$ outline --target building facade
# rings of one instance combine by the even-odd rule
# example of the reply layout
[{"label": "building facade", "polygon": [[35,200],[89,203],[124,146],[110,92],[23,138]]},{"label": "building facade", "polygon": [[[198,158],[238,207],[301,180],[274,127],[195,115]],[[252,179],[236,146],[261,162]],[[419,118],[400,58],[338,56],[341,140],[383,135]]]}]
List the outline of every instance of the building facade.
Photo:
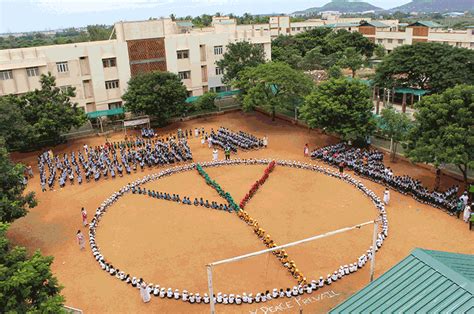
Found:
[{"label": "building facade", "polygon": [[343,29],[353,32],[359,32],[373,42],[384,46],[388,52],[401,45],[419,42],[438,42],[474,50],[474,27],[463,30],[446,30],[432,22],[422,21],[408,25],[400,23],[396,20],[377,21],[368,19],[362,21],[356,18],[311,19],[303,22],[291,22],[288,16],[271,17],[268,24],[244,25],[237,25],[236,21],[227,17],[214,17],[210,27],[196,29],[189,21],[174,21],[166,19],[116,23],[114,28],[116,39],[101,41],[48,46],[0,50],[0,96],[10,94],[22,94],[40,87],[39,80],[40,75],[50,72],[56,77],[56,82],[59,87],[73,86],[76,90],[75,102],[87,112],[112,109],[122,106],[121,97],[127,89],[127,83],[131,77],[140,73],[158,70],[176,73],[180,77],[187,89],[189,96],[198,96],[208,91],[223,91],[228,88],[222,83],[223,70],[215,66],[217,61],[222,58],[229,43],[241,41],[248,41],[253,44],[262,45],[267,59],[271,59],[271,39],[281,35],[293,35],[320,27],[328,27],[335,30]]},{"label": "building facade", "polygon": [[161,70],[176,73],[182,80],[188,91],[189,96],[198,96],[209,90],[220,91],[227,89],[222,82],[222,69],[217,68],[215,64],[225,53],[227,44],[239,41],[248,41],[254,44],[261,44],[268,60],[271,56],[271,38],[269,29],[237,25],[235,20],[224,17],[214,19],[212,27],[194,30],[191,23],[166,19],[132,22],[120,22],[115,24],[116,39],[103,41],[0,50],[0,96],[11,94],[22,94],[40,87],[39,80],[40,75],[50,72],[56,79],[57,86],[62,87],[73,86],[76,90],[76,96],[73,100],[87,112],[112,109],[122,106],[122,96],[126,90],[129,79],[139,73]]}]

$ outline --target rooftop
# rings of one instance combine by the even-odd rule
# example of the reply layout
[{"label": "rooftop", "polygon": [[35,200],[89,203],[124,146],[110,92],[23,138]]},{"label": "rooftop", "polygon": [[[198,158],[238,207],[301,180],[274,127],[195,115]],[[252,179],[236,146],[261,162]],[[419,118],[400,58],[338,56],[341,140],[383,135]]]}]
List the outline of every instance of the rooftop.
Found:
[{"label": "rooftop", "polygon": [[368,313],[372,312],[401,313],[407,312],[466,313],[474,310],[474,255],[468,255],[421,249],[414,249],[412,253],[377,279],[342,303],[333,309],[330,313],[338,313],[361,312]]}]

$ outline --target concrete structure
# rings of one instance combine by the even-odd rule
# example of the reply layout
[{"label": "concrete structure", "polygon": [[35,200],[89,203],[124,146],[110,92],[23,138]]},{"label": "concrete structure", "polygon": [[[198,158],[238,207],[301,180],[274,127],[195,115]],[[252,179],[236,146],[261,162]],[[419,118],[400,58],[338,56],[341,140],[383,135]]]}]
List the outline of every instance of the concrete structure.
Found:
[{"label": "concrete structure", "polygon": [[216,67],[215,62],[221,58],[226,49],[226,45],[231,42],[246,41],[263,46],[267,59],[271,56],[271,39],[269,26],[237,25],[235,20],[227,17],[214,18],[212,27],[194,30],[191,23],[166,19],[132,22],[120,22],[115,24],[116,39],[112,40],[3,50],[0,51],[0,96],[8,94],[22,94],[40,87],[39,82],[40,75],[50,72],[56,77],[56,82],[59,87],[72,86],[76,88],[75,102],[87,112],[111,109],[122,106],[121,98],[127,87],[128,79],[139,73],[157,70],[174,72],[180,77],[187,88],[189,96],[198,96],[209,90],[222,91],[227,89],[222,82],[222,70]]},{"label": "concrete structure", "polygon": [[166,19],[131,22],[119,22],[115,24],[116,39],[112,40],[26,48],[0,50],[0,96],[8,94],[21,94],[39,87],[38,81],[40,74],[51,72],[56,78],[58,87],[74,86],[77,94],[74,100],[87,112],[112,109],[122,106],[121,97],[126,90],[129,79],[139,73],[158,70],[174,72],[180,77],[187,88],[189,96],[198,96],[209,90],[220,92],[228,89],[222,82],[222,70],[216,67],[215,62],[221,59],[229,42],[246,41],[263,46],[267,59],[271,58],[271,39],[281,35],[293,35],[320,27],[328,27],[335,30],[343,29],[353,32],[358,31],[373,42],[384,46],[389,52],[398,46],[418,42],[439,42],[465,48],[474,49],[474,29],[458,30],[445,30],[433,22],[422,21],[408,25],[399,23],[395,20],[378,21],[367,19],[363,21],[357,18],[342,18],[335,15],[325,19],[312,19],[302,22],[291,23],[289,16],[271,17],[268,24],[238,25],[235,20],[228,17],[214,17],[210,27],[202,28],[194,28],[191,22]]}]

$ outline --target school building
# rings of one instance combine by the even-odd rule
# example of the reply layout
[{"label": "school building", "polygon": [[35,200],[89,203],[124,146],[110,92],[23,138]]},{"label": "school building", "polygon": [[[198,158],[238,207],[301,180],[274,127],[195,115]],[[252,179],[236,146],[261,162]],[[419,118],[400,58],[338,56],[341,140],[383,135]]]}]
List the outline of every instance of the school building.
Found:
[{"label": "school building", "polygon": [[418,42],[439,42],[465,48],[474,49],[474,27],[463,30],[447,30],[432,22],[422,21],[408,25],[400,23],[396,20],[375,21],[370,19],[350,18],[340,18],[312,19],[302,22],[291,22],[289,16],[274,16],[267,24],[237,25],[236,20],[225,17],[214,17],[210,27],[196,28],[188,21],[175,21],[164,19],[116,23],[114,29],[116,39],[101,41],[0,50],[0,96],[10,94],[22,94],[40,87],[39,76],[51,72],[56,78],[57,86],[64,88],[72,85],[76,90],[76,96],[73,100],[88,113],[100,110],[114,109],[122,106],[122,96],[126,89],[128,80],[139,73],[160,70],[176,73],[182,80],[188,91],[188,96],[198,96],[208,91],[226,92],[227,88],[222,82],[222,69],[216,67],[215,62],[221,58],[225,52],[228,42],[246,41],[263,46],[267,60],[271,58],[271,40],[279,35],[292,35],[319,27],[328,27],[335,30],[342,29],[354,32],[358,31],[375,43],[383,45],[389,52],[398,46]]}]

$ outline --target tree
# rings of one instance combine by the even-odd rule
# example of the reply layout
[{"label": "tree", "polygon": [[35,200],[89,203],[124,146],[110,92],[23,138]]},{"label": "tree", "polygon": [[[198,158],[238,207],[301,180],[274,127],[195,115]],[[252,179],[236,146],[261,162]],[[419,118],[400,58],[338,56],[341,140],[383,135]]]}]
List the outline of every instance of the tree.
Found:
[{"label": "tree", "polygon": [[184,107],[187,96],[187,91],[182,82],[176,74],[168,72],[159,72],[143,73],[132,77],[128,83],[128,88],[122,99],[126,101],[126,107],[132,112],[136,114],[144,114],[156,117],[160,125],[164,125],[171,117],[179,115],[184,111]]},{"label": "tree", "polygon": [[252,68],[247,68],[240,73],[240,77],[234,85],[243,91],[243,109],[249,110],[259,106],[271,112],[273,122],[275,119],[275,114],[277,110],[284,109],[292,109],[310,92],[314,85],[311,79],[301,72],[293,69],[287,64],[279,62],[268,62]]},{"label": "tree", "polygon": [[458,84],[474,84],[474,51],[464,48],[459,48],[438,43],[428,42],[423,43],[422,42],[411,45],[405,45],[395,48],[392,53],[386,56],[376,69],[375,85],[382,87],[391,89],[397,87],[406,87],[426,89],[432,92],[441,92],[448,88],[453,87]]},{"label": "tree", "polygon": [[399,142],[405,140],[412,124],[407,114],[398,112],[393,107],[384,108],[381,112],[381,116],[378,122],[378,128],[383,134],[391,139],[391,160],[394,161],[396,157],[397,146]]},{"label": "tree", "polygon": [[22,183],[24,170],[24,166],[20,164],[15,164],[9,159],[9,155],[6,149],[4,140],[0,137],[0,182],[1,186],[0,193],[0,221],[5,222],[10,222],[26,215],[27,211],[26,207],[31,208],[37,205],[33,192],[25,193],[24,195],[25,185]]},{"label": "tree", "polygon": [[57,279],[52,275],[50,267],[53,261],[53,257],[43,257],[38,250],[29,258],[25,248],[19,247],[12,248],[6,236],[8,224],[0,222],[0,306],[2,312],[11,313],[61,313],[64,299],[59,293],[61,289],[58,285]]},{"label": "tree", "polygon": [[75,97],[74,88],[69,87],[62,90],[56,86],[54,77],[50,73],[47,75],[42,75],[40,79],[41,89],[30,92],[20,96],[11,95],[0,97],[0,135],[5,139],[5,143],[9,149],[18,149],[23,150],[39,148],[51,144],[56,144],[62,141],[61,134],[68,131],[73,127],[79,127],[86,121],[86,117],[83,111],[77,107],[77,104],[71,102],[71,97]]},{"label": "tree", "polygon": [[293,47],[286,47],[273,46],[273,41],[272,43],[272,61],[277,61],[284,62],[288,64],[293,68],[295,69],[299,68],[300,65],[303,60],[303,58],[300,51]]},{"label": "tree", "polygon": [[7,150],[19,149],[23,148],[28,139],[33,132],[32,127],[26,122],[20,109],[19,98],[13,95],[0,97],[0,135],[4,140]]},{"label": "tree", "polygon": [[365,57],[368,58],[372,57],[375,48],[375,44],[358,32],[351,32],[342,29],[337,31],[329,33],[326,38],[326,44],[324,48],[326,49],[326,54],[328,55],[335,52],[341,52],[348,48],[353,48]]},{"label": "tree", "polygon": [[415,162],[433,163],[436,167],[442,164],[451,164],[456,165],[463,174],[464,181],[467,185],[467,174],[468,168],[474,167],[474,85],[459,85],[446,90],[442,93],[424,97],[421,101],[415,105],[415,124],[408,137],[407,153],[409,158]]},{"label": "tree", "polygon": [[209,110],[214,109],[216,108],[215,101],[216,97],[217,99],[217,93],[213,92],[207,92],[203,94],[203,95],[199,97],[195,103],[195,106],[197,110]]},{"label": "tree", "polygon": [[223,82],[226,84],[231,84],[232,80],[239,80],[239,73],[244,69],[248,67],[254,67],[265,62],[265,54],[262,45],[258,45],[245,41],[242,41],[234,43],[229,43],[226,47],[226,51],[223,56],[224,57],[215,63],[220,68],[224,70]]},{"label": "tree", "polygon": [[386,54],[385,48],[381,45],[376,45],[375,50],[374,48],[374,53],[377,59],[382,59]]},{"label": "tree", "polygon": [[87,27],[87,31],[89,35],[89,40],[91,41],[108,40],[112,32],[113,28],[113,26],[103,25],[88,25]]},{"label": "tree", "polygon": [[322,52],[322,51],[321,47],[316,47],[306,53],[299,64],[298,67],[304,70],[321,70],[327,68],[328,59]]},{"label": "tree", "polygon": [[351,69],[352,73],[352,77],[355,78],[356,71],[363,67],[365,63],[365,61],[362,56],[356,49],[352,47],[349,47],[345,49],[341,59],[339,60],[338,64],[342,67],[348,68]]},{"label": "tree", "polygon": [[343,74],[342,73],[341,68],[336,65],[334,65],[330,67],[327,72],[328,72],[328,77],[331,78],[335,79],[342,78]]},{"label": "tree", "polygon": [[340,79],[331,79],[318,85],[316,89],[306,98],[301,110],[301,116],[308,124],[311,128],[319,128],[339,134],[345,140],[355,140],[361,142],[365,142],[366,138],[375,130],[375,122],[372,113],[372,109],[373,105],[370,99],[370,93],[368,87],[358,80],[349,80],[342,78]]}]

